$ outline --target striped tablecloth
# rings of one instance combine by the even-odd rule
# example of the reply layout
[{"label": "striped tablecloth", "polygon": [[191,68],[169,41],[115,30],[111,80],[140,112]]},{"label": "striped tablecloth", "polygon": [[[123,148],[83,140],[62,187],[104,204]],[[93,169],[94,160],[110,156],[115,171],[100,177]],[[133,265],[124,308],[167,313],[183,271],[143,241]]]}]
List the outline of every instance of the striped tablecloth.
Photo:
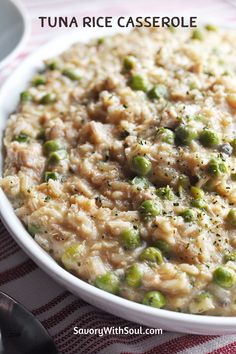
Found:
[{"label": "striped tablecloth", "polygon": [[[61,354],[68,354],[106,354],[110,353],[117,354],[124,354],[179,353],[183,354],[206,353],[225,354],[236,353],[236,335],[218,336],[201,336],[189,335],[167,332],[161,335],[106,335],[101,337],[97,335],[73,335],[73,329],[74,325],[84,328],[100,328],[108,326],[126,326],[136,329],[139,325],[132,323],[111,315],[90,305],[71,294],[57,284],[33,263],[20,249],[0,223],[0,288],[26,306],[43,324],[52,336]],[[40,45],[55,36],[70,30],[41,28],[37,16],[108,16],[144,14],[159,15],[171,15],[175,14],[197,16],[200,20],[209,22],[216,21],[229,24],[236,23],[236,1],[208,0],[175,0],[171,1],[161,0],[150,0],[122,1],[114,0],[110,1],[92,0],[21,0],[27,9],[31,20],[31,36],[24,51],[9,65],[0,74],[1,81],[31,52]]]}]

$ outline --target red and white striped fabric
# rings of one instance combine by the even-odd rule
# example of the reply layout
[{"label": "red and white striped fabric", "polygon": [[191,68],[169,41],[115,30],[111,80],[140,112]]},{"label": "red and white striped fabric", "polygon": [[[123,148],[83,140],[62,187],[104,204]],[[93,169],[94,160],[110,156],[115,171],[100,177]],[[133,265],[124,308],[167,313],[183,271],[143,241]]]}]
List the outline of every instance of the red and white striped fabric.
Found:
[{"label": "red and white striped fabric", "polygon": [[[52,336],[61,354],[105,354],[109,353],[118,354],[152,354],[156,353],[169,354],[174,353],[189,354],[202,353],[227,354],[236,353],[236,336],[232,335],[222,336],[197,336],[166,332],[162,335],[105,335],[101,337],[97,335],[73,335],[73,329],[75,325],[81,328],[100,328],[108,326],[127,326],[131,328],[138,328],[138,325],[110,315],[90,305],[71,294],[57,284],[35,265],[20,249],[0,223],[0,286],[1,290],[11,295],[33,312],[48,330]],[[198,0],[194,1],[182,0],[169,1],[161,0],[141,0],[131,1],[115,0],[111,1],[97,0],[21,0],[28,10],[32,24],[32,30],[30,39],[26,48],[13,62],[0,73],[1,78],[8,76],[12,71],[29,53],[52,37],[70,30],[64,29],[56,29],[40,28],[38,16],[91,16],[146,15],[169,15],[173,14],[198,16],[200,21],[228,23],[236,24],[236,0]]]}]

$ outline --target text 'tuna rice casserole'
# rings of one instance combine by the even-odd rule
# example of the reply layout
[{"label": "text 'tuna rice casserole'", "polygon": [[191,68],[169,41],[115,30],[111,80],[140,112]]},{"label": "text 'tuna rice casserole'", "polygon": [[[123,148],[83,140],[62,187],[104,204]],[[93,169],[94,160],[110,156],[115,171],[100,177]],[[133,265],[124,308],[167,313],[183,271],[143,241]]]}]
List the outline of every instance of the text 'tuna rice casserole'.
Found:
[{"label": "text 'tuna rice casserole'", "polygon": [[17,214],[35,240],[63,266],[80,278],[108,292],[154,307],[198,314],[236,316],[236,52],[234,31],[220,30],[210,25],[199,30],[137,29],[128,34],[121,34],[92,41],[87,44],[77,44],[56,58],[46,61],[45,70],[33,77],[28,89],[22,93],[17,111],[9,118],[4,138],[5,152],[5,166],[1,186],[11,201]]}]

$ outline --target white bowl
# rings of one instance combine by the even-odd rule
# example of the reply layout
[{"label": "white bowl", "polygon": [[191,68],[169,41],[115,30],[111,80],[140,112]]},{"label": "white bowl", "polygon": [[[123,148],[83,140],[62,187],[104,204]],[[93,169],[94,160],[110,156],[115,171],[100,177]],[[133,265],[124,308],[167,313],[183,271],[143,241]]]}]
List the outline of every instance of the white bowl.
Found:
[{"label": "white bowl", "polygon": [[26,41],[28,37],[29,33],[29,26],[30,28],[28,17],[25,10],[20,3],[16,0],[1,0],[0,3],[0,69],[16,56],[22,48]]},{"label": "white bowl", "polygon": [[[0,208],[2,220],[6,227],[23,250],[47,273],[55,280],[63,286],[89,303],[115,315],[147,326],[178,332],[201,334],[229,334],[236,333],[236,317],[219,317],[187,314],[161,309],[157,309],[142,305],[108,293],[101,290],[81,280],[68,272],[55,262],[33,239],[16,216],[10,203],[1,189],[0,191]],[[42,59],[48,58],[48,53],[53,56],[58,54],[67,48],[72,43],[78,41],[85,41],[94,36],[94,30],[79,29],[80,31],[57,39],[45,45],[40,49],[25,60],[4,84],[0,92],[0,131],[2,135],[9,114],[14,110],[18,103],[20,91],[24,90],[35,71],[42,67]],[[102,29],[96,30],[96,37],[113,33],[118,30],[114,28],[112,29]],[[0,161],[0,168],[2,165],[2,161]]]}]

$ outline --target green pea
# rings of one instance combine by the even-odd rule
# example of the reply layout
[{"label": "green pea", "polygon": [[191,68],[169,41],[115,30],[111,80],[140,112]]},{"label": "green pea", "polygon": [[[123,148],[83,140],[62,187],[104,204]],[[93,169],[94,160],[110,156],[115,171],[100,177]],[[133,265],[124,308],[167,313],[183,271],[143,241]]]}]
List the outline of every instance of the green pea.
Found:
[{"label": "green pea", "polygon": [[48,69],[53,71],[54,70],[58,69],[59,66],[57,62],[55,61],[53,61],[47,64]]},{"label": "green pea", "polygon": [[145,305],[157,308],[162,308],[166,305],[166,301],[165,297],[161,292],[157,291],[149,291],[151,292],[148,292],[144,295],[143,302],[141,302]]},{"label": "green pea", "polygon": [[44,181],[47,182],[51,179],[54,180],[59,180],[59,174],[55,172],[47,171],[49,172],[45,172],[44,177]]},{"label": "green pea", "polygon": [[130,55],[126,57],[125,57],[123,61],[123,66],[126,71],[129,71],[133,69],[135,65],[135,57],[134,57]]},{"label": "green pea", "polygon": [[70,80],[74,81],[78,81],[82,78],[81,77],[75,69],[64,69],[62,72],[62,74],[70,79]]},{"label": "green pea", "polygon": [[41,227],[39,225],[33,224],[29,224],[28,227],[28,231],[32,236],[36,236],[34,235],[41,232]]},{"label": "green pea", "polygon": [[233,148],[233,155],[236,156],[236,138],[235,138],[230,142],[232,143],[230,143]]},{"label": "green pea", "polygon": [[131,169],[139,175],[141,176],[145,176],[150,172],[152,168],[152,164],[148,157],[138,155],[133,157],[132,162]]},{"label": "green pea", "polygon": [[213,276],[213,281],[221,287],[226,289],[230,288],[234,285],[236,284],[236,274],[234,270],[225,266],[220,266],[214,271]]},{"label": "green pea", "polygon": [[161,199],[165,199],[170,201],[172,200],[174,195],[170,187],[169,186],[168,184],[166,187],[161,187],[156,190],[156,191],[157,197],[158,195]]},{"label": "green pea", "polygon": [[47,93],[48,94],[43,95],[39,101],[39,103],[44,105],[54,103],[56,101],[56,97],[55,94]]},{"label": "green pea", "polygon": [[227,168],[224,162],[217,161],[216,159],[211,159],[208,164],[207,167],[207,171],[210,175],[214,177],[218,177],[222,174],[226,173],[227,172]]},{"label": "green pea", "polygon": [[23,91],[22,93],[21,91],[20,97],[20,101],[23,103],[28,102],[32,100],[32,95],[27,91]]},{"label": "green pea", "polygon": [[140,260],[142,261],[146,261],[149,263],[155,263],[159,265],[163,263],[163,259],[161,251],[158,248],[154,247],[147,247],[140,255]]},{"label": "green pea", "polygon": [[98,37],[97,44],[100,45],[101,45],[105,43],[105,38],[104,37],[100,37],[99,39]]},{"label": "green pea", "polygon": [[195,40],[199,40],[202,41],[204,37],[203,38],[203,33],[198,29],[196,29],[192,31],[192,35],[191,38]]},{"label": "green pea", "polygon": [[133,288],[137,288],[141,286],[142,282],[143,272],[141,266],[138,264],[133,264],[128,270],[126,275],[125,280],[128,286]]},{"label": "green pea", "polygon": [[60,162],[62,160],[66,159],[68,157],[67,152],[66,150],[60,150],[52,152],[49,156],[48,162],[51,164],[56,164]]},{"label": "green pea", "polygon": [[162,240],[158,240],[155,242],[155,246],[159,249],[160,249],[163,254],[166,254],[170,253],[171,249],[171,247],[166,241]]},{"label": "green pea", "polygon": [[153,200],[145,200],[140,206],[139,210],[142,217],[143,215],[144,219],[148,219],[152,217],[154,217],[160,214],[161,210],[160,209],[160,204],[157,202]]},{"label": "green pea", "polygon": [[130,228],[123,230],[120,235],[120,238],[122,246],[126,249],[130,250],[138,247],[141,243],[140,235],[138,230],[133,228]]},{"label": "green pea", "polygon": [[195,130],[191,127],[187,125],[181,125],[175,130],[175,134],[178,142],[183,145],[189,145],[192,141],[193,140],[197,137],[197,134]]},{"label": "green pea", "polygon": [[155,86],[151,89],[148,92],[148,97],[151,99],[156,99],[167,98],[168,96],[168,91],[166,87],[167,86],[161,85],[157,85]]},{"label": "green pea", "polygon": [[233,251],[233,252],[225,254],[224,257],[224,262],[226,262],[231,261],[236,262],[236,251]]},{"label": "green pea", "polygon": [[204,129],[200,134],[199,139],[201,143],[204,147],[213,148],[217,146],[220,142],[220,141],[219,137],[217,133],[213,131],[208,129]]},{"label": "green pea", "polygon": [[191,201],[191,206],[195,207],[199,209],[203,210],[207,209],[207,205],[205,201],[202,199],[195,199]]},{"label": "green pea", "polygon": [[193,186],[191,188],[191,193],[194,199],[200,200],[201,199],[204,197],[204,191],[201,189],[197,187]]},{"label": "green pea", "polygon": [[38,76],[36,76],[32,81],[33,86],[45,85],[46,83],[46,78],[44,76],[40,75]]},{"label": "green pea", "polygon": [[236,227],[236,208],[234,208],[230,210],[228,214],[226,219],[229,224],[234,227]]},{"label": "green pea", "polygon": [[212,24],[206,24],[205,27],[206,30],[209,31],[217,31],[218,29],[218,27]]},{"label": "green pea", "polygon": [[193,210],[189,209],[184,210],[181,214],[180,214],[183,218],[185,222],[190,222],[194,221],[195,217],[195,212],[194,214]]},{"label": "green pea", "polygon": [[150,183],[146,177],[141,177],[143,176],[139,177],[137,176],[135,177],[130,181],[131,185],[135,185],[137,188],[137,189],[141,190],[146,189],[150,186]]},{"label": "green pea", "polygon": [[129,81],[129,86],[134,90],[138,90],[146,92],[148,88],[148,84],[147,80],[144,76],[137,74],[131,77]]},{"label": "green pea", "polygon": [[21,132],[19,135],[15,136],[13,140],[16,141],[21,142],[19,143],[25,142],[29,142],[30,138],[29,139],[29,135],[25,134],[27,133]]},{"label": "green pea", "polygon": [[46,141],[43,145],[43,151],[46,156],[49,156],[49,154],[55,151],[57,151],[61,149],[61,144],[56,140],[50,140]]},{"label": "green pea", "polygon": [[113,294],[117,294],[119,290],[119,280],[117,276],[111,272],[107,272],[107,273],[97,277],[95,281],[95,286],[105,291]]},{"label": "green pea", "polygon": [[158,129],[157,135],[159,138],[159,136],[161,137],[161,141],[166,143],[169,144],[173,145],[175,141],[175,133],[171,130],[167,128],[162,127]]}]

